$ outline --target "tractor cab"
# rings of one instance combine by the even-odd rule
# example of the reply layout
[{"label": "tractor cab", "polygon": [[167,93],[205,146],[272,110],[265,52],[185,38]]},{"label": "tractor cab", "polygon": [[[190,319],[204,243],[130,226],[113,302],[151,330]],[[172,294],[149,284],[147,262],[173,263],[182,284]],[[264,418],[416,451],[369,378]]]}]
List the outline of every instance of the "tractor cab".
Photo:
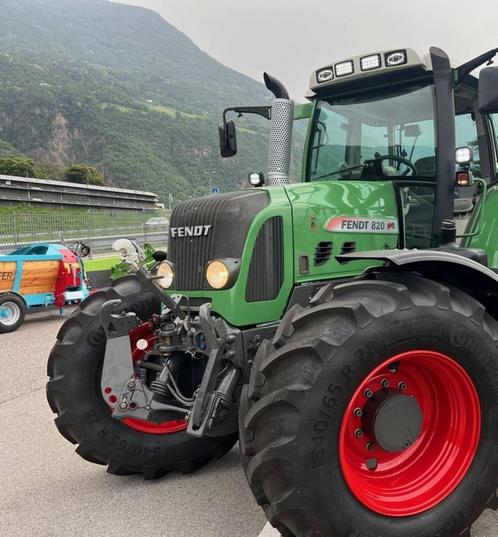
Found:
[{"label": "tractor cab", "polygon": [[[433,47],[428,55],[422,55],[410,49],[380,51],[332,63],[313,71],[310,83],[309,104],[294,106],[282,84],[265,74],[266,85],[276,96],[273,106],[266,115],[272,122],[267,180],[260,174],[250,174],[250,182],[255,186],[284,185],[293,209],[296,281],[350,274],[362,267],[357,262],[345,268],[337,257],[362,251],[388,249],[429,249],[449,244],[462,247],[457,253],[498,267],[498,234],[488,226],[483,235],[481,222],[496,203],[498,114],[493,89],[496,85],[497,68],[484,68],[480,79],[471,73],[480,66],[492,63],[497,50],[490,51],[460,66],[453,64],[442,50]],[[309,119],[300,184],[289,184],[289,161],[292,144],[292,119]],[[235,128],[226,118],[226,111],[262,114],[260,108],[226,109],[220,139],[237,151]],[[484,253],[470,250],[483,249]]]},{"label": "tractor cab", "polygon": [[[324,67],[312,73],[310,98],[314,105],[303,171],[304,181],[392,181],[400,207],[400,218],[403,228],[399,246],[410,248],[428,248],[437,244],[442,215],[455,220],[459,235],[463,235],[483,188],[483,181],[489,186],[496,181],[496,136],[493,123],[497,116],[487,116],[479,111],[478,96],[479,80],[468,72],[473,62],[458,68],[450,65],[445,55],[435,50],[425,57],[408,48],[361,56]],[[439,213],[435,210],[437,193],[445,198]],[[480,61],[489,61],[495,55],[493,51]],[[451,171],[456,163],[458,167],[459,176]],[[445,80],[440,79],[444,70]],[[442,102],[441,92],[446,93]]]}]

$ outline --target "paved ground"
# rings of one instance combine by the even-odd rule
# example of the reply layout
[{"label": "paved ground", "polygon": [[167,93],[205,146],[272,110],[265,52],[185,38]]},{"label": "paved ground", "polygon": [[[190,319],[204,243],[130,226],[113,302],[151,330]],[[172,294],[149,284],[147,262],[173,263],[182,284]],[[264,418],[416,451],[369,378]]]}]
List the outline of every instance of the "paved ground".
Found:
[{"label": "paved ground", "polygon": [[87,463],[74,453],[74,447],[61,437],[53,423],[53,416],[45,400],[46,360],[61,321],[55,314],[39,313],[32,316],[17,333],[0,336],[0,362],[2,370],[0,385],[0,536],[5,537],[101,537],[120,537],[127,535],[154,537],[257,537],[265,523],[262,513],[250,494],[240,467],[236,450],[197,473],[188,476],[172,475],[155,482],[145,482],[139,477],[118,477],[107,474],[103,468]]},{"label": "paved ground", "polygon": [[[0,336],[0,360],[2,375],[0,386],[0,477],[0,537],[69,537],[141,535],[148,537],[257,537],[264,525],[263,517],[248,491],[235,450],[223,459],[190,476],[173,475],[156,482],[145,482],[139,477],[117,477],[109,475],[100,467],[87,463],[74,454],[73,447],[58,434],[52,421],[52,414],[45,400],[46,360],[61,321],[54,313],[40,313],[29,316],[25,325],[17,333]],[[473,537],[498,537],[498,514],[486,513],[473,530]],[[277,535],[269,528],[265,528],[262,537],[273,537]]]}]

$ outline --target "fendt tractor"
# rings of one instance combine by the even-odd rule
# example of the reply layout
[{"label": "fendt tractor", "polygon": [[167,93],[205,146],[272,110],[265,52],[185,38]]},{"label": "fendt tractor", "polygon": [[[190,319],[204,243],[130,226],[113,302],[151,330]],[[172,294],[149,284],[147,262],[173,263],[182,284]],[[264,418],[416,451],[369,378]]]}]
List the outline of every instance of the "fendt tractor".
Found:
[{"label": "fendt tractor", "polygon": [[[271,121],[268,172],[251,174],[248,190],[181,202],[171,214],[168,252],[155,252],[155,267],[144,267],[135,255],[126,260],[133,272],[87,298],[62,327],[48,363],[48,397],[60,433],[77,446],[77,454],[117,475],[140,474],[151,480],[176,469],[185,474],[230,451],[238,439],[244,468],[250,487],[270,522],[285,537],[469,537],[472,524],[486,508],[497,509],[498,461],[498,67],[490,66],[498,48],[457,67],[442,50],[433,47],[427,57],[407,48],[378,52],[330,64],[312,73],[309,103],[295,106],[281,82],[266,74],[265,83],[275,98],[271,106],[228,108],[220,128],[221,154],[225,159],[237,153],[235,114],[259,114]],[[289,184],[293,123],[300,119],[308,120],[301,182]]]}]

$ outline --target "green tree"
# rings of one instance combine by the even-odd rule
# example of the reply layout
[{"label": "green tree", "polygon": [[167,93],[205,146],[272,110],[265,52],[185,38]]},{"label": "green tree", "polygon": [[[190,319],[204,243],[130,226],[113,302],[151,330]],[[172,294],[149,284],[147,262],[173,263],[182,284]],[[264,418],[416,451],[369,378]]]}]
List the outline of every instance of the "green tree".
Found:
[{"label": "green tree", "polygon": [[65,173],[66,169],[65,166],[59,164],[47,162],[39,163],[38,161],[37,165],[37,169],[39,172],[39,177],[45,179],[57,181],[65,181]]},{"label": "green tree", "polygon": [[0,158],[11,157],[15,156],[18,157],[24,157],[24,155],[8,142],[4,140],[0,139]]},{"label": "green tree", "polygon": [[38,177],[39,175],[35,165],[34,161],[25,158],[13,156],[7,156],[9,157],[0,158],[0,174],[22,177]]},{"label": "green tree", "polygon": [[93,185],[101,186],[105,185],[105,179],[103,174],[97,168],[83,164],[75,164],[67,168],[66,168],[64,176],[66,181],[75,183]]}]

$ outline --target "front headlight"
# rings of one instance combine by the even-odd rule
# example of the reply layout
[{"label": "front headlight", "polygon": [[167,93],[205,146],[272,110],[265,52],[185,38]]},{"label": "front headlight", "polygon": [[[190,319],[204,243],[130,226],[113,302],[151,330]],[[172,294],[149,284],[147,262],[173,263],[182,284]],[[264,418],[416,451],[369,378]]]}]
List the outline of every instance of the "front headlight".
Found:
[{"label": "front headlight", "polygon": [[240,260],[236,259],[225,259],[223,260],[214,260],[209,263],[206,270],[206,279],[211,288],[218,290],[223,289],[233,284],[238,274],[240,267]]},{"label": "front headlight", "polygon": [[171,287],[173,283],[174,273],[173,268],[169,262],[165,261],[160,263],[157,269],[157,273],[156,274],[158,278],[157,281],[162,288],[167,289]]},{"label": "front headlight", "polygon": [[229,278],[229,269],[222,261],[216,260],[209,263],[206,272],[206,278],[208,283],[212,288],[217,289],[223,289],[227,285]]}]

